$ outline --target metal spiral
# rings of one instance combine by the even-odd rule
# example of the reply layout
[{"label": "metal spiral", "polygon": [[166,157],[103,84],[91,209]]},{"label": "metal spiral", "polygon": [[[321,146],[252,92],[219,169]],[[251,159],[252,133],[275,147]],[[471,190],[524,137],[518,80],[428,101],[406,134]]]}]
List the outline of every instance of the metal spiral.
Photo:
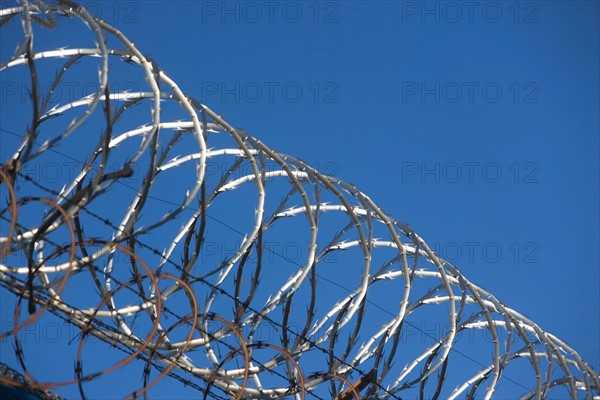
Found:
[{"label": "metal spiral", "polygon": [[[187,396],[222,399],[313,398],[333,399],[474,398],[510,397],[519,392],[523,399],[562,396],[591,399],[600,396],[599,374],[568,345],[463,276],[459,269],[437,256],[410,226],[389,216],[355,186],[272,149],[242,129],[236,128],[207,106],[189,95],[121,32],[69,0],[52,3],[29,1],[0,11],[3,34],[19,36],[16,50],[0,64],[3,81],[18,82],[28,90],[24,101],[7,104],[15,118],[3,121],[2,147],[11,153],[0,171],[2,204],[0,283],[3,301],[0,337],[4,363],[11,344],[14,352],[10,366],[22,370],[23,379],[0,375],[1,385],[59,392],[69,387],[82,398],[113,397],[138,398],[169,389],[175,398]],[[31,327],[59,323],[75,332],[65,341],[30,343]],[[68,82],[81,82],[84,76],[93,83],[89,95],[67,99]],[[39,166],[56,166],[56,179],[41,179]],[[58,353],[51,365],[39,362],[40,350]],[[436,321],[441,330],[433,333],[421,328],[420,321]]]}]

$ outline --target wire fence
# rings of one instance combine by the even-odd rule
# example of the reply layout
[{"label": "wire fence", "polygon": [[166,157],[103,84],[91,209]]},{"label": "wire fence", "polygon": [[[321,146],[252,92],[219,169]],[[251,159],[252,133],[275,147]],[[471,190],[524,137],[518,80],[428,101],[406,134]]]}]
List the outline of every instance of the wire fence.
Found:
[{"label": "wire fence", "polygon": [[[8,343],[12,343],[14,362],[24,376],[0,375],[0,384],[37,390],[72,388],[83,398],[105,396],[137,398],[168,389],[178,397],[229,398],[303,398],[370,399],[490,397],[519,393],[523,399],[552,397],[593,398],[600,395],[599,374],[568,345],[463,276],[459,269],[438,256],[410,226],[391,217],[355,186],[272,149],[188,94],[120,31],[69,0],[52,3],[28,1],[0,11],[2,33],[17,38],[15,53],[3,52],[0,67],[8,101],[2,100],[15,118],[2,120],[2,151],[11,153],[0,171],[2,206],[0,283],[3,300],[1,331],[3,363]],[[68,340],[49,340],[48,329],[58,325],[70,328]],[[50,364],[39,362],[40,350],[52,357]],[[31,334],[45,331],[40,340],[31,341]],[[437,321],[433,331],[425,324]]]}]

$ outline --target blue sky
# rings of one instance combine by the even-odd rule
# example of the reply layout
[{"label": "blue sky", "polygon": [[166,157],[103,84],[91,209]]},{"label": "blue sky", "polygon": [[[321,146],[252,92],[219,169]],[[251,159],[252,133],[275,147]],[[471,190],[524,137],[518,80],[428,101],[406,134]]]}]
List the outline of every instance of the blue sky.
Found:
[{"label": "blue sky", "polygon": [[[150,55],[189,94],[276,150],[299,157],[321,170],[357,185],[390,215],[411,225],[440,255],[460,267],[467,277],[569,344],[596,368],[600,368],[599,181],[599,6],[597,2],[476,2],[471,5],[460,2],[207,2],[88,2],[89,8],[125,33],[143,53]],[[2,59],[14,49],[20,28],[13,24],[14,29],[1,35]],[[2,160],[6,159],[15,140],[2,131]],[[17,110],[1,107],[2,122]],[[8,85],[3,89],[10,103],[12,93]],[[9,344],[2,343],[3,361]],[[56,40],[68,41],[57,32]]]}]

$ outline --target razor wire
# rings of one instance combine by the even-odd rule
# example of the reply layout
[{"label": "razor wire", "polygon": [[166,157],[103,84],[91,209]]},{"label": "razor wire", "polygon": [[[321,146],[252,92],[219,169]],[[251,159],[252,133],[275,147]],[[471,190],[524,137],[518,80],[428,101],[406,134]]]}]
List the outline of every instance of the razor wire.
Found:
[{"label": "razor wire", "polygon": [[[600,396],[599,374],[568,345],[469,280],[455,266],[438,256],[410,226],[391,217],[356,186],[324,173],[297,158],[275,151],[186,93],[152,59],[145,55],[120,31],[69,0],[52,3],[28,1],[0,11],[2,31],[23,31],[13,54],[3,54],[0,69],[4,81],[21,82],[27,89],[26,101],[8,104],[16,119],[2,122],[2,147],[15,143],[0,173],[2,195],[0,284],[4,298],[14,299],[11,324],[1,324],[0,341],[11,341],[23,378],[0,377],[0,383],[40,390],[76,387],[82,398],[106,394],[130,398],[144,397],[166,384],[208,398],[302,398],[371,399],[483,397],[487,399],[518,391],[524,399],[565,395],[574,399]],[[43,383],[36,379],[42,368],[29,360],[29,345],[22,335],[33,324],[61,320],[78,332],[68,343],[55,344],[73,372]],[[72,82],[82,82],[82,75],[94,83],[92,93],[73,98],[57,94]],[[54,179],[43,179],[34,166],[57,164],[69,169]],[[421,328],[418,321],[438,320],[444,328],[433,333]],[[138,373],[111,392],[111,382]],[[420,342],[407,340],[410,332],[421,337]],[[95,362],[98,352],[111,360]],[[461,357],[460,369],[451,363]]]}]

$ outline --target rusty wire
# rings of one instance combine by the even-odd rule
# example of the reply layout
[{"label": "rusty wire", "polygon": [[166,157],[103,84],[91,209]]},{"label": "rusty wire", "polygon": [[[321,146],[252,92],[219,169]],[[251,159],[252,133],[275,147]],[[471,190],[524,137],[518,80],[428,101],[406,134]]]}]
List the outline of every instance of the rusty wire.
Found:
[{"label": "rusty wire", "polygon": [[[142,373],[129,391],[110,394],[130,398],[145,397],[170,377],[203,398],[422,398],[493,397],[507,385],[519,385],[523,397],[542,399],[559,392],[573,398],[600,396],[599,374],[572,348],[467,279],[458,268],[437,256],[410,226],[389,216],[355,186],[323,173],[296,158],[274,151],[244,130],[237,129],[204,104],[187,95],[158,65],[136,48],[125,35],[78,4],[65,0],[53,4],[29,0],[0,12],[2,30],[21,23],[23,35],[11,57],[0,64],[4,79],[26,74],[32,117],[14,131],[22,138],[0,171],[0,188],[7,205],[2,210],[0,285],[15,297],[13,328],[0,330],[0,338],[14,340],[15,356],[30,387],[41,390],[74,384],[83,399],[100,395],[85,385],[133,365]],[[25,356],[28,345],[19,338],[24,328],[40,321],[41,316],[65,320],[79,331],[74,373],[52,382],[39,382]],[[91,65],[98,72],[95,92],[79,98],[66,99],[54,96],[71,71]],[[80,162],[73,175],[56,182],[46,182],[29,175],[31,164],[48,162],[66,154]],[[75,21],[91,41],[88,46],[38,47],[34,39],[62,29],[66,20]],[[446,330],[424,343],[404,343],[403,335],[416,319],[440,318]],[[333,302],[327,288],[327,257],[340,255],[339,274],[355,277],[353,286]],[[460,339],[473,332],[487,331],[488,340],[468,346],[486,346],[480,359],[462,362],[462,371],[452,371],[451,359],[465,355]],[[102,369],[82,352],[89,336],[97,337],[119,359]],[[300,260],[279,255],[275,262],[267,262],[274,251],[268,244],[284,232],[304,249]],[[386,312],[376,317],[366,312],[376,293],[387,293]],[[209,254],[208,248],[223,239],[236,247],[225,254]],[[114,82],[123,81],[124,68],[137,90],[112,90]],[[224,229],[227,210],[236,208],[246,214]],[[144,320],[145,336],[134,333],[137,321]],[[0,382],[19,386],[23,384],[0,375]],[[510,375],[528,376],[528,383],[516,382]],[[218,174],[207,173],[210,165],[221,166]],[[45,76],[52,61],[56,75]],[[274,332],[266,341],[261,335],[267,330]],[[33,202],[44,202],[45,208],[32,207]],[[236,232],[244,238],[238,243],[232,238]]]}]

